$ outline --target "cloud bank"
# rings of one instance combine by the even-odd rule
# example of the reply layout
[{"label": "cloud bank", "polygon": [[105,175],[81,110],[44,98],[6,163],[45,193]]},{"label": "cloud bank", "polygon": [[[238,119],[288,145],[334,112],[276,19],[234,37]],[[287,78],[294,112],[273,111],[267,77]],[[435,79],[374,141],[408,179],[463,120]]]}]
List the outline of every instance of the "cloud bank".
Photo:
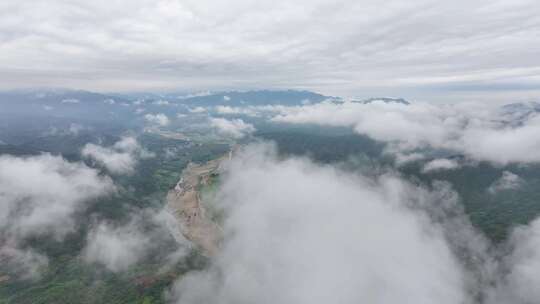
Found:
[{"label": "cloud bank", "polygon": [[165,0],[95,1],[86,4],[39,0],[28,3],[16,0],[3,1],[0,11],[1,28],[0,85],[8,88],[26,86],[30,83],[36,86],[64,86],[103,90],[194,89],[258,88],[263,84],[270,88],[288,87],[312,89],[338,95],[368,94],[373,96],[383,93],[396,95],[396,91],[417,95],[419,90],[436,91],[437,98],[445,98],[455,90],[471,97],[497,98],[528,97],[539,91],[537,50],[540,45],[537,17],[540,12],[540,5],[534,0],[506,1],[474,1],[456,0],[451,3],[429,0],[387,1],[383,7],[377,0],[352,1],[308,0],[291,2],[262,0],[256,1],[234,0],[219,5],[210,0],[186,1]]},{"label": "cloud bank", "polygon": [[350,127],[358,133],[367,135],[376,140],[389,143],[388,151],[395,153],[413,153],[420,149],[428,148],[452,151],[463,154],[474,160],[487,161],[503,165],[510,163],[533,163],[540,162],[540,126],[540,112],[533,110],[524,113],[521,109],[511,109],[483,104],[465,104],[445,105],[418,103],[407,105],[399,103],[387,103],[380,101],[366,104],[355,102],[334,103],[330,102],[285,109],[271,120],[276,122],[321,124],[321,125]]},{"label": "cloud bank", "polygon": [[506,243],[496,247],[474,229],[463,211],[457,194],[448,183],[436,181],[428,186],[417,185],[402,179],[398,174],[390,172],[370,178],[341,171],[333,166],[315,164],[304,158],[279,158],[271,145],[251,145],[239,152],[226,168],[223,185],[218,195],[219,206],[226,214],[223,226],[225,237],[220,251],[207,269],[189,273],[178,280],[168,295],[170,300],[179,303],[381,303],[398,303],[404,300],[415,303],[518,304],[538,303],[540,296],[536,287],[540,281],[540,233],[539,220],[515,229]]},{"label": "cloud bank", "polygon": [[221,250],[210,269],[200,272],[193,272],[180,279],[172,293],[179,303],[326,303],[330,302],[349,303],[398,303],[404,299],[416,303],[466,303],[469,292],[466,285],[467,272],[454,255],[441,224],[435,222],[415,201],[426,200],[433,204],[438,202],[430,200],[440,197],[430,195],[428,191],[409,184],[392,175],[385,176],[376,181],[338,171],[334,168],[316,165],[304,159],[278,160],[274,152],[266,146],[250,147],[231,163],[219,199],[221,206],[228,213],[224,226],[225,240]]}]

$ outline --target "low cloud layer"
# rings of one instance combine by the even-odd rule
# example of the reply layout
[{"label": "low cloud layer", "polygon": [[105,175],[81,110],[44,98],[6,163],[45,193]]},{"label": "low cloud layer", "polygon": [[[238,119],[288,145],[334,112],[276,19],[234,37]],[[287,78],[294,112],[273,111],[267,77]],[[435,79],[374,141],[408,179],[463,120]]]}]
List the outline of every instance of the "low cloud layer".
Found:
[{"label": "low cloud layer", "polygon": [[471,225],[460,204],[459,197],[448,183],[437,181],[428,186],[415,185],[402,179],[398,174],[390,172],[370,178],[341,171],[333,166],[315,164],[303,158],[278,158],[273,147],[264,144],[251,146],[238,153],[228,165],[218,197],[219,207],[227,214],[223,225],[225,238],[220,251],[207,270],[190,272],[178,280],[168,295],[175,303],[362,303],[392,304],[401,302],[453,304],[503,304],[507,303],[524,304],[537,303],[540,299],[536,286],[540,283],[540,233],[540,220],[516,229],[503,246],[495,246]]},{"label": "low cloud layer", "polygon": [[38,253],[21,247],[21,243],[28,237],[35,236],[48,235],[60,240],[75,228],[74,214],[79,211],[84,210],[89,201],[110,193],[115,189],[111,179],[99,175],[97,170],[88,167],[80,163],[71,163],[58,156],[45,154],[26,158],[0,155],[0,264],[6,263],[14,268],[23,275],[33,276],[37,274],[37,269],[46,264],[46,258]]},{"label": "low cloud layer", "polygon": [[377,140],[391,144],[388,150],[397,153],[414,153],[417,149],[429,148],[446,150],[462,153],[475,160],[488,161],[499,164],[540,162],[540,126],[540,116],[534,105],[520,104],[501,108],[483,104],[470,104],[442,105],[422,103],[413,103],[409,105],[397,103],[374,102],[366,104],[354,102],[336,103],[327,102],[319,104],[285,109],[282,113],[274,117],[272,121],[292,123],[310,123],[324,125],[350,127],[360,134],[365,134]]},{"label": "low cloud layer", "polygon": [[189,244],[186,240],[180,233],[175,219],[171,214],[164,210],[158,212],[151,210],[141,210],[136,212],[132,212],[129,223],[118,225],[118,224],[102,222],[96,223],[89,232],[86,241],[86,245],[82,253],[82,256],[85,262],[93,264],[100,264],[110,271],[115,272],[122,272],[139,263],[159,248],[164,248],[168,237],[171,233],[177,244],[177,248],[169,252],[164,262],[164,267],[185,257],[188,252]]},{"label": "low cloud layer", "polygon": [[332,167],[323,167],[302,159],[277,160],[275,153],[266,146],[250,147],[231,164],[219,197],[221,206],[228,213],[224,226],[226,240],[212,267],[206,271],[191,273],[179,280],[173,292],[179,303],[346,303],[397,303],[405,299],[410,302],[421,303],[466,303],[469,292],[466,285],[467,273],[454,254],[441,225],[433,222],[427,212],[410,208],[419,199],[435,203],[427,190],[418,188],[390,175],[376,181],[338,171]]},{"label": "low cloud layer", "polygon": [[105,147],[90,143],[85,145],[81,152],[83,157],[94,160],[94,161],[103,166],[112,173],[117,174],[132,174],[139,159],[144,158],[153,157],[154,155],[140,146],[136,139],[128,136],[129,137],[124,137],[113,145],[109,147]]},{"label": "low cloud layer", "polygon": [[222,118],[210,118],[210,125],[218,131],[222,135],[231,137],[237,139],[241,138],[252,133],[256,131],[255,127],[252,124],[246,123],[241,119],[234,119],[230,120]]},{"label": "low cloud layer", "polygon": [[118,227],[114,227],[102,223],[90,231],[87,240],[87,246],[84,252],[84,258],[86,262],[93,263],[98,262],[106,266],[105,267],[114,272],[123,271],[141,259],[146,252],[148,247],[152,245],[149,237],[140,231],[141,227],[137,227],[136,223],[130,223],[129,225]]}]

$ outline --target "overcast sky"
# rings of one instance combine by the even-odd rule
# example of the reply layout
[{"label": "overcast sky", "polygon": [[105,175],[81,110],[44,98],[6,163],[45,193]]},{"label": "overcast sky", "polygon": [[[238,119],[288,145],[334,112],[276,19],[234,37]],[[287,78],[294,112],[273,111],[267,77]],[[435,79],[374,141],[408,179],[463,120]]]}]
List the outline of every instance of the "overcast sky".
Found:
[{"label": "overcast sky", "polygon": [[537,0],[465,0],[443,1],[415,0],[400,1],[360,0],[304,0],[300,1],[260,0],[237,0],[219,1],[197,0],[101,0],[85,1],[37,0],[33,1],[3,0],[0,4],[0,89],[28,87],[62,87],[106,91],[183,90],[277,88],[307,89],[340,96],[402,96],[407,98],[443,100],[462,99],[536,99],[540,91],[540,4]]}]

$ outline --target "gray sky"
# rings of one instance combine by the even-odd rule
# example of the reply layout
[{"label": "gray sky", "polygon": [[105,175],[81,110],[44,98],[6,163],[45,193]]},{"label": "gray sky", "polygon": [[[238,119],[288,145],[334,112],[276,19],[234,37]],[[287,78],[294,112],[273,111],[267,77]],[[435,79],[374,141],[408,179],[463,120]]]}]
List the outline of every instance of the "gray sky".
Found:
[{"label": "gray sky", "polygon": [[278,88],[308,89],[328,94],[347,96],[401,96],[414,99],[453,100],[465,99],[498,100],[536,99],[540,93],[540,2],[533,0],[490,1],[476,0],[434,1],[422,0],[395,1],[355,0],[305,0],[297,1],[239,0],[219,1],[197,0],[103,0],[85,1],[37,0],[33,1],[5,0],[0,2],[0,89],[28,87],[62,87],[106,91],[175,90]]}]

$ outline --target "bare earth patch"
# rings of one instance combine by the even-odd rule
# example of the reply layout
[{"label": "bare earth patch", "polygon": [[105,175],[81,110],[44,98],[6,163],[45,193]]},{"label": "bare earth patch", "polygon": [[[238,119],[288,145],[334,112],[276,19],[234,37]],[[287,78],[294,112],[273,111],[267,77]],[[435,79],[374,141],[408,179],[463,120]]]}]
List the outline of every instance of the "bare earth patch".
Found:
[{"label": "bare earth patch", "polygon": [[209,215],[201,202],[199,191],[199,186],[204,185],[208,182],[212,174],[217,173],[223,161],[230,158],[230,153],[217,159],[215,159],[203,164],[198,164],[190,163],[183,172],[180,180],[176,185],[167,195],[167,208],[174,216],[179,224],[181,232],[186,238],[201,248],[206,255],[211,256],[216,255],[222,234],[221,229],[216,223],[212,221]]}]

